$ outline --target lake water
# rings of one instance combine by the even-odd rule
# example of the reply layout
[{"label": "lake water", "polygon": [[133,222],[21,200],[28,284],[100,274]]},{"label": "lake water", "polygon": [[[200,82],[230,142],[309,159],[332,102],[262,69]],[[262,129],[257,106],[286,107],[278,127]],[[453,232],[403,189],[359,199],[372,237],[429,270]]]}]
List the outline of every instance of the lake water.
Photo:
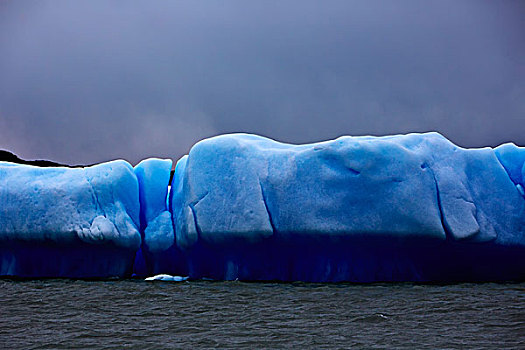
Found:
[{"label": "lake water", "polygon": [[179,283],[130,280],[113,281],[41,280],[23,281],[0,280],[0,349],[60,348],[115,348],[159,349],[166,348],[365,348],[508,348],[525,349],[525,284],[465,284],[443,285],[391,284],[354,285],[350,284],[256,283],[195,281]]}]

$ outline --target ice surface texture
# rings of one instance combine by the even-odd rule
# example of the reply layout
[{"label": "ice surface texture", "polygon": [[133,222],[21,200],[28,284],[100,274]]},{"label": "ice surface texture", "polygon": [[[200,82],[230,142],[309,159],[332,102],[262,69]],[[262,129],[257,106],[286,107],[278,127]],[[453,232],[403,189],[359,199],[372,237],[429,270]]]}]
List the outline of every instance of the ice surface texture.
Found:
[{"label": "ice surface texture", "polygon": [[85,168],[68,168],[62,167],[44,168],[0,162],[0,275],[12,275],[22,277],[100,277],[123,276],[131,271],[134,256],[141,243],[139,228],[139,198],[138,183],[132,167],[126,161],[114,161]]},{"label": "ice surface texture", "polygon": [[338,281],[366,282],[383,281],[482,281],[525,280],[525,150],[509,143],[496,148],[464,149],[456,146],[438,133],[378,137],[342,137],[331,141],[302,145],[283,144],[260,136],[244,134],[223,135],[201,141],[177,162],[170,190],[168,186],[172,160],[146,159],[133,168],[122,160],[85,168],[46,168],[0,163],[0,275],[36,277],[129,277],[132,272],[139,277],[167,274],[192,278],[329,282]]},{"label": "ice surface texture", "polygon": [[186,257],[186,266],[172,267],[181,271],[163,271],[167,273],[189,274],[191,278],[304,280],[316,281],[434,280],[524,278],[525,216],[523,190],[523,150],[513,145],[504,145],[497,149],[461,149],[437,133],[381,137],[342,137],[332,141],[303,145],[288,145],[254,135],[239,134],[225,135],[198,142],[178,163],[172,185],[171,200],[177,247]]}]

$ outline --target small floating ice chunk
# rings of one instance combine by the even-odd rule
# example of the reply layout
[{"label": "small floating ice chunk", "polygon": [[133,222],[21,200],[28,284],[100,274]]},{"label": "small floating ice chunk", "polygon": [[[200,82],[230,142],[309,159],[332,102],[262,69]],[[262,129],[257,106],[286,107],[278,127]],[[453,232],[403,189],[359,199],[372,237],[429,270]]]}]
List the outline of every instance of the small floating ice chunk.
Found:
[{"label": "small floating ice chunk", "polygon": [[149,281],[163,281],[178,282],[182,282],[188,280],[189,277],[175,276],[170,275],[166,274],[161,274],[150,277],[148,277],[144,280]]}]

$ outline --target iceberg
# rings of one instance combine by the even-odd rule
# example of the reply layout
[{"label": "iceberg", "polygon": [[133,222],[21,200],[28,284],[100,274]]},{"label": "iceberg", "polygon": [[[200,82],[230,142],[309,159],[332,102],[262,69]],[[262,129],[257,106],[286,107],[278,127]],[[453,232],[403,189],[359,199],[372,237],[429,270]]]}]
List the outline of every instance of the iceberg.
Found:
[{"label": "iceberg", "polygon": [[198,142],[187,155],[178,160],[170,183],[172,160],[152,158],[144,160],[134,167],[122,160],[86,167],[42,167],[0,162],[0,276],[89,278],[134,277],[152,280],[179,280],[181,275],[193,279],[261,281],[350,282],[408,281],[433,282],[525,280],[525,149],[510,143],[494,148],[467,149],[456,146],[437,132],[377,137],[368,136],[356,137],[345,136],[329,141],[299,145],[281,143],[261,136],[246,134],[221,135]]},{"label": "iceberg", "polygon": [[305,145],[284,144],[260,136],[244,134],[223,135],[198,142],[178,163],[171,187],[170,206],[173,216],[177,248],[184,257],[182,264],[173,264],[166,272],[188,275],[192,278],[266,280],[332,282],[496,280],[525,278],[525,200],[523,196],[523,152],[519,147],[506,145],[499,148],[465,149],[456,146],[438,133],[427,133],[379,137],[341,137],[335,140]]},{"label": "iceberg", "polygon": [[5,276],[30,277],[58,277],[91,278],[123,277],[131,274],[135,252],[140,247],[138,183],[132,167],[125,161],[119,160],[84,168],[51,167],[47,168],[4,162],[0,162],[0,275]]}]

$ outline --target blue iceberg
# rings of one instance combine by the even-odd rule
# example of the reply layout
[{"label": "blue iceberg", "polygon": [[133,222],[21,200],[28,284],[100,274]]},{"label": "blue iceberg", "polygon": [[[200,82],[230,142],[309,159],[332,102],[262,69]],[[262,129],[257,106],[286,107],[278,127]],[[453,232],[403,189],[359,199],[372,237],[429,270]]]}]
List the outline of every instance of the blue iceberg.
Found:
[{"label": "blue iceberg", "polygon": [[114,277],[187,276],[191,279],[338,282],[414,281],[435,282],[525,280],[525,149],[510,143],[494,148],[466,149],[456,146],[438,133],[377,137],[342,137],[330,141],[301,145],[284,144],[261,136],[242,134],[223,135],[201,141],[178,161],[170,184],[172,160],[150,158],[133,167],[125,161],[115,161],[85,168],[41,167],[0,162],[0,276],[40,277],[103,278]]},{"label": "blue iceberg", "polygon": [[0,275],[23,277],[59,277],[92,278],[122,277],[131,274],[135,252],[140,247],[138,183],[132,167],[126,161],[114,161],[85,168],[73,168],[57,167],[45,168],[0,162]]},{"label": "blue iceberg", "polygon": [[348,281],[361,282],[384,281],[435,281],[523,279],[525,275],[525,201],[523,195],[523,152],[516,146],[504,145],[497,149],[461,149],[436,132],[383,137],[342,137],[332,141],[303,145],[284,144],[259,136],[243,134],[224,135],[199,142],[177,164],[170,195],[177,246],[184,258],[182,264],[173,264],[171,272],[197,278],[256,280]]}]

